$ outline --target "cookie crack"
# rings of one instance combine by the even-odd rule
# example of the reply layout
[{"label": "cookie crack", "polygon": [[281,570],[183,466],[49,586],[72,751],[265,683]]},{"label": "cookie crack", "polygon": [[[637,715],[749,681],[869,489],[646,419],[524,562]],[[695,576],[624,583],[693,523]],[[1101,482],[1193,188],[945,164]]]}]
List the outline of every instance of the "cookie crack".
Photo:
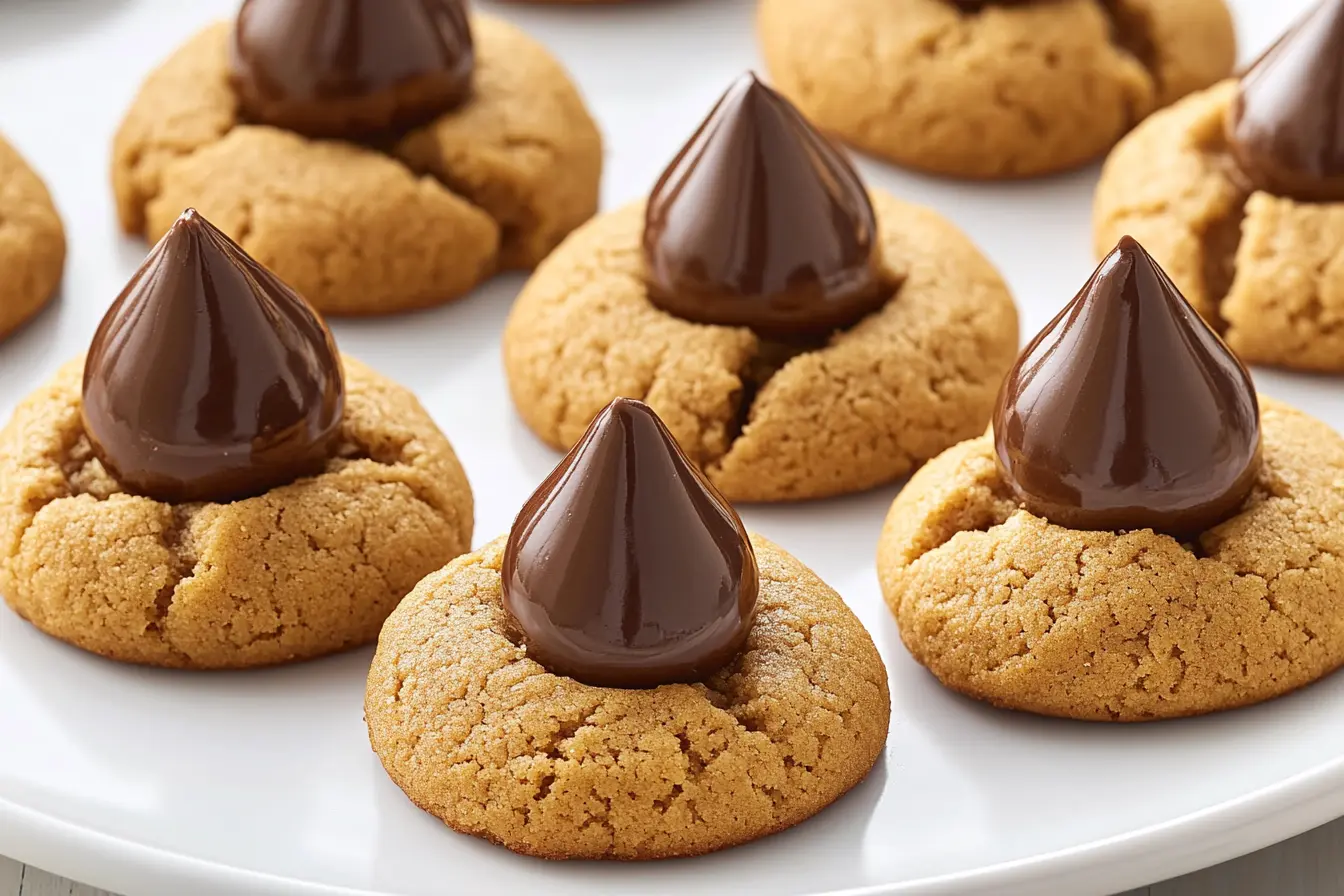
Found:
[{"label": "cookie crack", "polygon": [[[1161,96],[1165,87],[1160,55],[1153,37],[1152,25],[1143,11],[1124,0],[1100,0],[1100,7],[1111,23],[1111,42],[1117,48],[1138,61],[1153,81],[1156,94]],[[1136,123],[1139,117],[1131,115],[1131,121]]]}]

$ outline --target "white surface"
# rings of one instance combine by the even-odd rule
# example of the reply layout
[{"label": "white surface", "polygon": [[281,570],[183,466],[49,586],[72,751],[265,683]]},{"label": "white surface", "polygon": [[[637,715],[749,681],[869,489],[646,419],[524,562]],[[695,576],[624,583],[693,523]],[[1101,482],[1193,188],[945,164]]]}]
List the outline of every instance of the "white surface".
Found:
[{"label": "white surface", "polygon": [[[360,711],[368,650],[287,669],[245,674],[190,675],[116,666],[53,642],[0,610],[0,853],[115,891],[136,894],[327,894],[354,891],[408,896],[488,887],[503,893],[542,885],[554,896],[609,893],[792,894],[839,891],[934,893],[1112,892],[1205,866],[1303,831],[1344,812],[1344,676],[1259,708],[1181,723],[1120,727],[1050,721],[994,711],[944,692],[906,656],[878,595],[872,557],[882,517],[895,487],[846,500],[744,511],[749,524],[803,558],[846,597],[873,633],[891,669],[895,721],[887,751],[868,781],[817,819],[763,842],[702,859],[652,864],[542,864],[448,831],[410,805],[384,775],[368,747]],[[48,178],[69,226],[72,250],[63,300],[0,349],[0,415],[86,342],[146,247],[116,236],[107,180],[109,137],[143,73],[197,26],[234,8],[230,0],[6,0],[0,4],[0,128]],[[641,195],[733,75],[756,63],[749,0],[684,0],[601,10],[495,7],[547,41],[574,71],[608,137],[607,206]],[[457,305],[399,319],[336,324],[339,345],[415,389],[457,447],[478,495],[477,544],[505,530],[519,505],[557,459],[515,420],[499,369],[497,336],[519,278],[501,278]],[[1034,333],[1077,289],[1091,270],[1089,212],[1094,170],[1034,183],[987,186],[932,181],[865,162],[870,182],[938,208],[965,228],[1004,270],[1023,309],[1023,336]],[[1344,428],[1344,381],[1256,372],[1260,387]],[[1237,0],[1247,57],[1289,22],[1305,0]]]}]

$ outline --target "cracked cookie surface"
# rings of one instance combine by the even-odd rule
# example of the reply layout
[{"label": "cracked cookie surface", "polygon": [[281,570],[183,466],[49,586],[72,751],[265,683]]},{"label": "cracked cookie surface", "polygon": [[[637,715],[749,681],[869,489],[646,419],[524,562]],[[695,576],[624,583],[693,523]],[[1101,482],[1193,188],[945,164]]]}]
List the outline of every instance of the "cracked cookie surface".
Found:
[{"label": "cracked cookie surface", "polygon": [[371,642],[388,614],[419,578],[469,549],[474,505],[466,477],[448,441],[410,393],[351,358],[344,358],[347,392],[339,449],[322,473],[232,504],[169,504],[126,493],[93,455],[79,416],[83,360],[76,358],[22,403],[0,435],[0,592],[12,608],[42,631],[78,647],[121,661],[182,668],[241,668],[300,660]]},{"label": "cracked cookie surface", "polygon": [[890,708],[886,671],[870,636],[836,593],[797,560],[762,538],[752,537],[761,572],[757,617],[739,658],[705,682],[636,690],[594,687],[551,673],[530,658],[500,599],[504,537],[428,576],[400,605],[383,628],[369,678],[365,710],[372,745],[391,777],[416,804],[461,832],[480,836],[521,853],[548,858],[650,859],[703,854],[775,833],[812,816],[862,780],[879,757],[887,736]]},{"label": "cracked cookie surface", "polygon": [[641,250],[643,202],[601,216],[576,231],[533,275],[514,304],[503,337],[504,362],[514,403],[527,425],[551,446],[566,451],[607,403],[619,396],[643,400],[655,410],[688,454],[731,501],[799,500],[859,491],[898,478],[943,449],[983,430],[1003,376],[1015,360],[1018,344],[1017,311],[999,274],[964,235],[935,212],[873,192],[884,281],[893,285],[893,298],[882,308],[818,346],[789,357],[767,378],[757,372],[776,350],[747,329],[698,324],[667,314],[649,302]]},{"label": "cracked cookie surface", "polygon": [[983,178],[1032,176],[1076,167],[1097,157],[1150,112],[1230,75],[1235,61],[1235,31],[1225,0],[1056,0],[962,14],[947,0],[760,0],[758,23],[763,55],[775,85],[813,121],[858,148],[909,167],[946,175]]},{"label": "cracked cookie surface", "polygon": [[1100,257],[1123,235],[1132,235],[1154,256],[1204,319],[1221,329],[1229,346],[1246,362],[1333,372],[1344,371],[1344,203],[1302,203],[1241,187],[1226,144],[1225,116],[1238,88],[1235,81],[1226,81],[1153,116],[1118,145],[1105,164],[1094,201],[1094,248]]},{"label": "cracked cookie surface", "polygon": [[991,435],[949,449],[914,476],[891,508],[879,542],[878,573],[907,650],[950,688],[998,706],[1078,719],[1137,721],[1194,715],[1254,704],[1305,686],[1344,663],[1344,438],[1320,421],[1272,400],[1262,399],[1264,464],[1257,485],[1239,513],[1187,545],[1149,530],[1118,533],[1077,531],[1057,526],[1018,508],[997,472]]},{"label": "cracked cookie surface", "polygon": [[216,24],[193,37],[145,80],[114,140],[112,178],[122,228],[156,241],[186,207],[195,207],[326,314],[377,314],[438,304],[460,296],[499,268],[535,266],[569,231],[596,212],[602,156],[601,137],[565,70],[542,46],[510,24],[490,17],[472,18],[477,60],[472,93],[463,105],[379,150],[342,142],[310,140],[286,131],[244,123],[228,79],[228,23]]},{"label": "cracked cookie surface", "polygon": [[46,185],[12,146],[0,137],[0,339],[7,335],[39,311],[54,296],[61,281],[66,253],[66,241],[63,226]]}]

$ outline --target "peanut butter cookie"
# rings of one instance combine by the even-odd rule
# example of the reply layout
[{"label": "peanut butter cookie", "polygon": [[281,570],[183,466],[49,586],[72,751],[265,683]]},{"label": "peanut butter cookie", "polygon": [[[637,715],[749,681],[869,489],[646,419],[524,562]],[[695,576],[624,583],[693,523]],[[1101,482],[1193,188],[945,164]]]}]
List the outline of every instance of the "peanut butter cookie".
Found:
[{"label": "peanut butter cookie", "polygon": [[1143,241],[1206,320],[1220,328],[1229,346],[1247,362],[1324,371],[1344,371],[1344,201],[1307,201],[1258,189],[1247,183],[1231,156],[1225,119],[1237,95],[1237,82],[1228,81],[1193,96],[1152,117],[1117,146],[1103,168],[1094,203],[1094,237],[1098,252],[1123,233]]},{"label": "peanut butter cookie", "polygon": [[7,335],[35,314],[55,295],[62,276],[66,251],[65,232],[47,188],[13,147],[0,138],[0,272],[0,339]]},{"label": "peanut butter cookie", "polygon": [[1262,397],[1263,465],[1250,497],[1238,514],[1184,543],[1147,529],[1120,533],[1068,529],[1020,509],[995,465],[993,439],[986,435],[951,449],[918,472],[891,508],[879,543],[878,568],[884,594],[911,654],[952,689],[1006,708],[1084,719],[1135,721],[1200,714],[1264,701],[1305,685],[1344,665],[1344,441],[1330,426]]},{"label": "peanut butter cookie", "polygon": [[1236,52],[1233,22],[1224,0],[1052,0],[1048,2],[955,2],[951,0],[760,0],[758,23],[764,59],[775,83],[812,121],[857,147],[911,168],[960,177],[1005,178],[1044,174],[1080,165],[1102,154],[1147,114],[1231,74]]},{"label": "peanut butter cookie", "polygon": [[[458,297],[499,268],[534,266],[564,235],[596,211],[602,152],[600,136],[568,74],[542,46],[511,25],[492,17],[474,16],[459,52],[471,80],[447,112],[390,132],[349,134],[352,143],[323,139],[347,134],[312,108],[277,101],[250,116],[246,103],[269,80],[239,81],[236,29],[223,22],[196,35],[148,77],[128,112],[114,141],[112,178],[122,228],[156,241],[187,206],[197,208],[325,313],[378,314],[437,304]],[[394,101],[372,96],[369,107],[343,105],[339,125],[353,127],[387,111]],[[260,112],[294,116],[294,128],[258,124]]]},{"label": "peanut butter cookie", "polygon": [[428,576],[396,609],[384,627],[370,673],[365,708],[372,745],[391,777],[415,803],[459,831],[483,837],[517,852],[546,858],[645,859],[696,855],[746,842],[791,826],[818,812],[863,779],[881,754],[891,713],[885,668],[872,640],[838,595],[798,561],[761,537],[751,538],[761,575],[755,620],[737,659],[701,682],[636,689],[593,686],[550,672],[532,656],[503,602],[504,537]]},{"label": "peanut butter cookie", "polygon": [[345,408],[334,453],[321,473],[230,503],[169,503],[129,493],[95,456],[81,420],[82,359],[66,364],[50,382],[21,403],[0,436],[0,592],[17,613],[55,638],[120,661],[196,669],[252,667],[313,657],[372,641],[388,613],[420,577],[469,549],[473,501],[466,477],[450,445],[411,394],[353,359],[345,358]]},{"label": "peanut butter cookie", "polygon": [[503,336],[504,363],[514,403],[529,427],[551,446],[567,450],[612,397],[640,398],[655,409],[689,455],[728,498],[738,501],[800,500],[857,491],[901,477],[943,449],[984,429],[1001,379],[1017,353],[1017,311],[999,274],[963,234],[938,214],[873,191],[880,273],[889,298],[855,325],[802,350],[761,337],[748,327],[697,323],[666,312],[652,303],[641,246],[645,215],[644,202],[601,216],[580,229],[540,266],[515,303]]}]

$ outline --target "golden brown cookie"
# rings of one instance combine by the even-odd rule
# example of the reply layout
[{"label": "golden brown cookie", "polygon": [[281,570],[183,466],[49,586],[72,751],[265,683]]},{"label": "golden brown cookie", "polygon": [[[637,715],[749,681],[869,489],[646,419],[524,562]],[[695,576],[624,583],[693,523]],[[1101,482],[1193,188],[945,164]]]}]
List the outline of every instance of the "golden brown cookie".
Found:
[{"label": "golden brown cookie", "polygon": [[1097,157],[1150,112],[1231,74],[1236,54],[1234,23],[1223,0],[1052,0],[964,13],[948,0],[760,0],[758,24],[764,58],[776,86],[814,122],[857,147],[909,167],[952,176],[998,178],[1036,175],[1067,169]]},{"label": "golden brown cookie", "polygon": [[473,93],[463,106],[407,135],[386,153],[350,144],[312,139],[239,121],[236,97],[228,81],[228,24],[216,24],[192,38],[147,78],[115,138],[112,178],[122,227],[158,240],[184,208],[195,207],[325,313],[376,314],[436,304],[456,298],[500,267],[534,267],[565,234],[596,212],[601,165],[601,138],[579,94],[561,65],[539,44],[510,24],[478,15],[471,20],[477,48]]},{"label": "golden brown cookie", "polygon": [[1234,178],[1223,118],[1236,92],[1236,82],[1228,81],[1193,96],[1152,117],[1118,145],[1105,164],[1094,202],[1094,242],[1100,255],[1122,235],[1131,235],[1141,241],[1206,320],[1220,328],[1229,346],[1246,362],[1328,371],[1344,371],[1344,204],[1302,203],[1261,192],[1250,193]]},{"label": "golden brown cookie", "polygon": [[999,274],[962,233],[936,213],[873,191],[884,277],[894,288],[888,304],[822,346],[791,357],[747,329],[692,323],[665,313],[649,302],[640,245],[644,221],[642,202],[599,217],[574,233],[535,273],[514,304],[503,338],[504,362],[514,403],[528,426],[553,448],[568,449],[607,402],[619,396],[641,399],[653,407],[690,456],[731,501],[799,500],[859,491],[900,477],[943,449],[984,429],[1001,379],[1015,359],[1018,337],[1016,308]]},{"label": "golden brown cookie", "polygon": [[55,294],[63,273],[66,245],[63,227],[49,192],[41,180],[12,146],[0,137],[0,338],[6,336],[42,308]]},{"label": "golden brown cookie", "polygon": [[868,633],[836,594],[800,562],[762,538],[754,538],[762,578],[756,619],[740,658],[705,682],[635,690],[594,687],[551,673],[529,657],[500,600],[503,537],[426,578],[396,609],[383,629],[369,678],[365,709],[372,745],[389,774],[415,803],[459,831],[480,836],[521,853],[549,858],[649,859],[702,854],[772,834],[814,815],[863,779],[876,761],[886,740],[890,710],[886,670]]},{"label": "golden brown cookie", "polygon": [[45,632],[81,648],[121,661],[182,668],[237,668],[289,662],[372,642],[388,613],[420,577],[469,549],[473,508],[469,483],[450,445],[410,392],[346,357],[346,406],[339,449],[324,473],[235,503],[173,505],[125,493],[92,453],[79,419],[83,359],[74,360],[20,405],[0,435],[0,592],[15,611]]},{"label": "golden brown cookie", "polygon": [[1344,439],[1325,424],[1278,402],[1262,398],[1263,465],[1257,485],[1240,512],[1188,545],[1146,529],[1122,534],[1065,529],[1018,508],[996,469],[991,435],[971,440],[946,452],[916,474],[892,506],[879,542],[878,569],[883,591],[907,649],[948,687],[1002,707],[1082,719],[1134,721],[1194,715],[1257,703],[1304,686],[1344,663]]}]

